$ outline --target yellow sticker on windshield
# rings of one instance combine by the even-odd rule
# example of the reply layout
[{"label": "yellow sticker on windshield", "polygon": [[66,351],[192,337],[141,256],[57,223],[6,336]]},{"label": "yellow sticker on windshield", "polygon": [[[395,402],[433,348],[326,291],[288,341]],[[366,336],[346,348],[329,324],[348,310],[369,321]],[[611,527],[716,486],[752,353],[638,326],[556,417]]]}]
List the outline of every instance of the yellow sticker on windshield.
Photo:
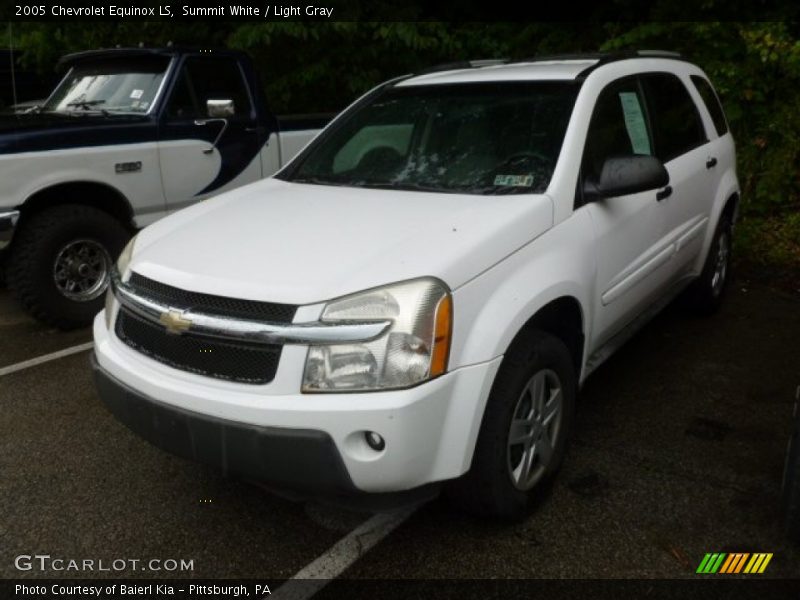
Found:
[{"label": "yellow sticker on windshield", "polygon": [[533,175],[497,175],[494,180],[494,186],[500,186],[525,187],[531,187],[533,184]]}]

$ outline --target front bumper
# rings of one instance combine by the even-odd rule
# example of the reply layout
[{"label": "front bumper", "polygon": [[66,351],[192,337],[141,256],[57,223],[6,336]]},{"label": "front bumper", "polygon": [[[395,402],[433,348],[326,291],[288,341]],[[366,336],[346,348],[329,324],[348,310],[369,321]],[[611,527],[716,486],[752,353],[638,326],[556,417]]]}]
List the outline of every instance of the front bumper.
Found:
[{"label": "front bumper", "polygon": [[[250,385],[216,380],[171,368],[136,352],[108,332],[103,311],[95,319],[94,332],[99,392],[114,414],[137,433],[166,450],[278,488],[334,495],[358,493],[381,494],[406,492],[462,475],[469,467],[483,409],[501,358],[456,370],[424,384],[406,390],[345,394],[299,394],[299,389],[305,357],[305,346],[286,346],[274,381],[266,385]],[[364,431],[377,431],[387,443],[382,451],[371,450],[364,438]]]},{"label": "front bumper", "polygon": [[11,211],[6,211],[0,210],[0,251],[10,244],[19,219],[20,212],[15,210]]}]

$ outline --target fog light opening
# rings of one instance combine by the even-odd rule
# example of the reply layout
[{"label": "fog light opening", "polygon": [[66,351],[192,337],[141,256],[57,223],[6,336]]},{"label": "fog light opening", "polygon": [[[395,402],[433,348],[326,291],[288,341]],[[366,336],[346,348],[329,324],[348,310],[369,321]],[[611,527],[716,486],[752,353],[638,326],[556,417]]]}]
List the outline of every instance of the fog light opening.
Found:
[{"label": "fog light opening", "polygon": [[367,431],[364,435],[367,443],[371,449],[377,452],[382,451],[385,447],[385,441],[382,436],[375,432]]}]

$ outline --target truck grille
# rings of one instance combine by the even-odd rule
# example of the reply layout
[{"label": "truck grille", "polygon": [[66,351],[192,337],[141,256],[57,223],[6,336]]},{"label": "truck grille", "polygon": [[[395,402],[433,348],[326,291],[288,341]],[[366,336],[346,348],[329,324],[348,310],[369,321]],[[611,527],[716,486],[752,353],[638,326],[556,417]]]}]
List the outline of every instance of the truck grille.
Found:
[{"label": "truck grille", "polygon": [[[117,337],[130,347],[151,358],[177,369],[219,379],[251,384],[265,384],[272,381],[276,373],[282,349],[282,345],[251,344],[227,341],[189,333],[178,335],[167,333],[163,326],[141,318],[122,307],[117,318],[115,329]],[[180,309],[190,308],[202,312],[275,322],[290,322],[294,317],[296,306],[235,299],[181,290],[143,277],[134,273],[129,282],[139,293]]]}]

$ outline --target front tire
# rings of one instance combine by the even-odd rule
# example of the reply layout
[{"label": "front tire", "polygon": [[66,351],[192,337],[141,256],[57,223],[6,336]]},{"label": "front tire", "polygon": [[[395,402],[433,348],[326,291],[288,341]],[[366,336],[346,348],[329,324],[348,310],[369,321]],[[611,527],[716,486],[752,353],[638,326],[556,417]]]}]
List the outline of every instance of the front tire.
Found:
[{"label": "front tire", "polygon": [[9,286],[27,312],[44,323],[63,329],[70,329],[89,325],[96,314],[102,309],[111,267],[130,236],[129,231],[111,215],[94,208],[81,205],[60,205],[34,214],[24,221],[13,242],[7,273]]},{"label": "front tire", "polygon": [[536,331],[516,341],[506,354],[487,402],[470,471],[450,486],[449,495],[467,512],[480,516],[516,520],[525,516],[529,499],[549,481],[559,468],[563,460],[574,411],[576,392],[576,378],[571,356],[565,345],[552,335]]}]

